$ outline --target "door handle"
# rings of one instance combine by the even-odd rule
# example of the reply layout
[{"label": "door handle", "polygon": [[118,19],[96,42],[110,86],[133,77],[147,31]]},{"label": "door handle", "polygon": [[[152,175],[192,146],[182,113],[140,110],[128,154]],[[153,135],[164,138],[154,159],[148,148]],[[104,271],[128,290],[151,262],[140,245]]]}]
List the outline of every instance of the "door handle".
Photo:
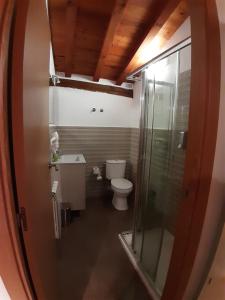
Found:
[{"label": "door handle", "polygon": [[57,165],[55,164],[49,163],[48,166],[49,169],[54,168],[55,168],[55,171],[58,171],[59,170]]},{"label": "door handle", "polygon": [[28,231],[28,226],[27,222],[26,209],[24,207],[20,207],[20,210],[18,216],[19,214],[19,223],[21,227],[24,231]]},{"label": "door handle", "polygon": [[179,132],[178,143],[177,148],[180,149],[186,150],[184,149],[186,149],[187,141],[188,132],[186,131],[181,131]]}]

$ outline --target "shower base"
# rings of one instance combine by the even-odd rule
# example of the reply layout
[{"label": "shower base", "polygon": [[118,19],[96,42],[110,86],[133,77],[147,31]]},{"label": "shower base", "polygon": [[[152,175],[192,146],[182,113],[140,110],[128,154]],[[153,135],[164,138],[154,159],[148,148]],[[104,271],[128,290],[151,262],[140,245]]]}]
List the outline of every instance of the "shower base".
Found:
[{"label": "shower base", "polygon": [[[159,300],[161,297],[161,291],[163,290],[166,279],[167,272],[169,267],[170,257],[172,253],[174,238],[166,229],[165,232],[162,246],[162,250],[160,258],[155,282],[153,282],[148,274],[144,269],[140,261],[139,256],[135,254],[132,248],[132,231],[127,231],[119,234],[119,238],[124,249],[130,261],[142,280],[148,291],[151,297],[155,300]],[[152,237],[159,235],[158,234],[157,230],[161,230],[157,228],[153,230],[149,230],[146,234]],[[149,245],[148,247],[154,256],[154,245]],[[148,239],[151,240],[153,239]]]}]

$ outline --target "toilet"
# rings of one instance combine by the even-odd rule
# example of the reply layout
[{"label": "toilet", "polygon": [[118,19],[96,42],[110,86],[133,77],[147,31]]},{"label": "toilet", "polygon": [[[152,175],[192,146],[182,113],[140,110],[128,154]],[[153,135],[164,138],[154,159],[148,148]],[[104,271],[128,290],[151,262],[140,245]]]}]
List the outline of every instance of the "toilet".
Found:
[{"label": "toilet", "polygon": [[126,162],[125,160],[107,160],[106,163],[106,178],[110,180],[111,180],[111,187],[114,192],[113,198],[112,201],[113,206],[118,210],[128,210],[127,197],[132,190],[133,188],[133,183],[128,180],[124,178],[125,174]]}]

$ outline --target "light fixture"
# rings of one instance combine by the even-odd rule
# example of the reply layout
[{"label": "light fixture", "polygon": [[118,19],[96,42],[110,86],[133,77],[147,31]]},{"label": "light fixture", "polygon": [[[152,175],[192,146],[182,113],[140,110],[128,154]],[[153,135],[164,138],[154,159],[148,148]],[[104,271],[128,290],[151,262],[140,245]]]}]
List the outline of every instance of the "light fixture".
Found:
[{"label": "light fixture", "polygon": [[145,45],[139,50],[138,57],[138,65],[141,65],[147,62],[157,55],[159,52],[161,44],[161,38],[158,36],[156,36],[151,42]]},{"label": "light fixture", "polygon": [[163,81],[166,80],[166,79],[168,75],[169,69],[168,61],[166,58],[159,61],[158,61],[148,66],[146,70],[147,78],[151,80],[151,79],[156,78],[154,79],[159,80]]}]

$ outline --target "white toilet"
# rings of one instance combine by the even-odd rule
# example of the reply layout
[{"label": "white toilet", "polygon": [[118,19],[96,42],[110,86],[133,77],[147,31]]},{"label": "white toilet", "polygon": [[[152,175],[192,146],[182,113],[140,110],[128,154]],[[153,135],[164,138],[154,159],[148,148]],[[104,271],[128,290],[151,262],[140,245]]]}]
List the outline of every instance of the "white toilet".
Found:
[{"label": "white toilet", "polygon": [[106,163],[106,178],[110,180],[111,180],[111,187],[114,192],[114,194],[112,202],[113,206],[118,210],[128,210],[127,197],[132,190],[133,188],[133,183],[128,180],[124,178],[125,174],[126,162],[125,160],[107,160]]}]

